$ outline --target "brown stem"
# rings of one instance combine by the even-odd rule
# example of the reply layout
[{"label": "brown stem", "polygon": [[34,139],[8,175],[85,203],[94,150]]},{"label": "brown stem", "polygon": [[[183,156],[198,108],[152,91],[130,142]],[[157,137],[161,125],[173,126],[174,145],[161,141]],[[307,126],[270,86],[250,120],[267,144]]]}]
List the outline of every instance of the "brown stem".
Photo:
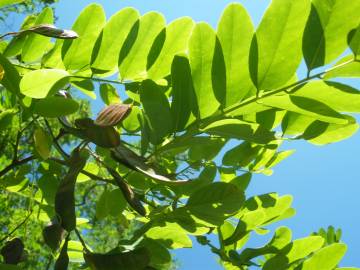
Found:
[{"label": "brown stem", "polygon": [[11,170],[18,166],[26,163],[30,161],[35,159],[35,156],[33,155],[30,156],[21,160],[15,160],[9,165],[2,170],[0,172],[0,178],[6,174]]}]

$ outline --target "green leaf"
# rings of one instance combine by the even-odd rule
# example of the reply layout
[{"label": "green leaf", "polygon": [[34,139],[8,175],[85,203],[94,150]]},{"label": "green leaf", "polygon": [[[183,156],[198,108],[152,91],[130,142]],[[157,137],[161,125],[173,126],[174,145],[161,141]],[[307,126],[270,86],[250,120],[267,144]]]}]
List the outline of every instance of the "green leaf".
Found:
[{"label": "green leaf", "polygon": [[240,4],[236,3],[230,3],[223,12],[222,16],[218,25],[218,29],[217,33],[222,47],[225,61],[226,71],[226,96],[225,107],[226,107],[240,101],[254,88],[248,67],[251,42],[253,37],[254,29],[251,18],[244,7]]},{"label": "green leaf", "polygon": [[172,22],[165,28],[161,31],[155,40],[152,46],[150,53],[148,57],[147,68],[148,78],[149,78],[155,81],[161,79],[170,74],[171,66],[173,59],[176,54],[185,52],[187,49],[188,41],[192,30],[194,26],[194,23],[192,19],[188,17],[183,17],[176,20]]},{"label": "green leaf", "polygon": [[351,34],[349,47],[350,47],[355,56],[355,58],[360,55],[360,23],[359,26],[351,32],[350,32]]},{"label": "green leaf", "polygon": [[318,236],[310,236],[308,237],[294,240],[289,246],[291,247],[290,251],[285,255],[288,259],[289,263],[291,263],[297,260],[304,258],[322,247],[324,243],[324,239],[322,237]]},{"label": "green leaf", "polygon": [[273,167],[285,159],[292,155],[295,151],[293,150],[286,150],[288,151],[283,151],[276,153],[266,165],[265,167],[269,169]]},{"label": "green leaf", "polygon": [[93,80],[87,79],[79,81],[71,81],[72,86],[73,86],[89,97],[95,100],[96,99],[96,95],[94,85],[92,81]]},{"label": "green leaf", "polygon": [[107,71],[111,71],[116,69],[118,64],[118,57],[117,57],[120,53],[121,48],[131,29],[139,17],[138,11],[133,8],[129,7],[121,10],[112,16],[106,24],[103,29],[98,39],[94,49],[92,53],[91,66],[92,70],[96,73],[103,73]]},{"label": "green leaf", "polygon": [[258,124],[250,123],[240,120],[236,119],[223,119],[225,120],[220,120],[213,123],[209,125],[202,129],[202,131],[207,133],[225,137],[228,138],[234,138],[242,140],[246,140],[257,143],[261,144],[265,144],[275,139],[274,133],[267,130],[263,128]]},{"label": "green leaf", "polygon": [[289,81],[296,71],[301,61],[302,56],[301,45],[299,41],[302,37],[306,22],[310,9],[310,1],[306,0],[273,0],[266,12],[259,26],[256,31],[251,48],[250,70],[253,81],[257,88],[263,90],[269,90],[279,88]]},{"label": "green leaf", "polygon": [[171,263],[172,258],[170,253],[166,247],[157,241],[153,240],[149,238],[145,238],[140,244],[140,246],[142,246],[148,249],[150,253],[150,266],[161,269],[161,267],[170,263]]},{"label": "green leaf", "polygon": [[291,112],[287,112],[281,124],[284,135],[296,135],[303,134],[306,129],[311,123],[315,121],[315,119],[311,117],[302,114]]},{"label": "green leaf", "polygon": [[129,115],[122,123],[122,127],[129,132],[136,132],[140,130],[140,126],[141,110],[139,107],[135,106],[133,106],[131,111]]},{"label": "green leaf", "polygon": [[66,98],[54,96],[55,97],[49,97],[39,100],[34,103],[34,113],[38,114],[45,117],[54,117],[52,118],[69,115],[75,113],[79,108],[79,104],[74,100]]},{"label": "green leaf", "polygon": [[256,145],[252,145],[252,144],[248,142],[244,142],[236,146],[225,153],[222,160],[222,163],[227,166],[237,166],[246,167],[257,155],[261,148],[260,146]]},{"label": "green leaf", "polygon": [[285,110],[305,115],[326,122],[340,124],[346,124],[347,120],[333,108],[328,106],[328,104],[322,103],[322,100],[317,98],[318,94],[314,92],[312,88],[312,93],[311,97],[306,96],[298,94],[296,95],[280,95],[268,97],[262,100],[263,104]]},{"label": "green leaf", "polygon": [[45,160],[49,158],[51,150],[52,140],[50,136],[41,128],[39,126],[34,132],[34,140],[35,148],[40,157]]},{"label": "green leaf", "polygon": [[206,160],[210,161],[214,159],[218,154],[225,144],[226,140],[222,138],[202,137],[198,137],[198,142],[194,141],[194,144],[190,146],[189,150],[188,155],[191,160],[197,161],[202,160]]},{"label": "green leaf", "polygon": [[109,191],[110,190],[105,190],[100,197],[96,205],[96,216],[98,220],[103,219],[110,215],[115,217],[119,217],[125,209],[127,205],[127,203],[120,189],[116,189]]},{"label": "green leaf", "polygon": [[187,203],[185,207],[188,209],[190,213],[200,219],[215,225],[221,225],[224,221],[228,217],[235,214],[241,207],[244,201],[244,195],[242,191],[232,184],[220,182],[215,182],[202,187],[191,194]]},{"label": "green leaf", "polygon": [[332,82],[314,81],[306,84],[297,90],[294,95],[296,96],[314,99],[325,104],[329,106],[333,109],[340,112],[360,112],[360,91],[347,85],[342,84],[337,82]]},{"label": "green leaf", "polygon": [[74,24],[72,28],[79,36],[79,38],[72,40],[65,40],[62,47],[62,59],[65,66],[67,70],[81,70],[90,68],[91,57],[93,48],[95,44],[97,38],[101,30],[104,25],[106,20],[105,16],[104,11],[101,5],[97,4],[90,4],[82,11]]},{"label": "green leaf", "polygon": [[67,83],[69,74],[66,71],[58,69],[41,69],[26,73],[23,77],[20,82],[20,89],[21,93],[28,97],[41,99],[46,97],[50,92],[56,91],[60,89]]},{"label": "green leaf", "polygon": [[340,243],[337,243],[330,245],[323,248],[315,252],[310,258],[305,261],[304,262],[301,269],[304,270],[322,269],[323,270],[331,270],[338,265],[338,264],[344,255],[347,249],[347,245]]},{"label": "green leaf", "polygon": [[274,193],[268,193],[270,194],[265,194],[249,198],[245,203],[243,208],[240,213],[235,216],[241,218],[242,215],[252,211],[258,211],[263,212],[265,216],[263,224],[269,224],[275,222],[278,217],[280,217],[290,209],[292,201],[292,196],[288,195],[285,195],[281,197]]},{"label": "green leaf", "polygon": [[349,77],[356,78],[360,77],[360,61],[353,61],[354,56],[352,55],[348,55],[337,62],[330,70],[326,72],[323,78],[326,80],[328,79],[335,78],[345,78]]},{"label": "green leaf", "polygon": [[[348,0],[313,0],[311,10],[304,34],[303,41],[303,51],[308,70],[311,70],[329,63],[334,60],[346,49],[348,33],[358,25],[360,21],[357,10],[360,10],[360,2],[355,2],[351,4]],[[344,18],[348,18],[345,21]]]},{"label": "green leaf", "polygon": [[75,229],[76,225],[75,200],[74,196],[75,186],[76,180],[78,175],[85,165],[88,157],[88,153],[84,151],[80,152],[77,147],[72,153],[69,160],[69,169],[67,173],[61,181],[59,185],[56,193],[55,202],[55,210],[60,220],[62,227],[69,232]]},{"label": "green leaf", "polygon": [[191,74],[191,70],[188,59],[187,60],[186,56],[176,55],[173,61],[171,70],[172,92],[172,96],[171,111],[174,124],[174,131],[182,131],[185,127],[189,120],[191,112],[196,104],[193,87]]},{"label": "green leaf", "polygon": [[214,59],[217,41],[216,35],[213,29],[207,23],[198,23],[195,27],[190,38],[189,45],[189,57],[194,88],[195,93],[199,110],[200,118],[204,118],[209,116],[216,112],[220,104],[217,98],[217,93],[215,93],[214,84],[213,84],[215,80],[220,80],[224,78],[226,74],[217,74],[213,77],[213,69],[215,64]]},{"label": "green leaf", "polygon": [[316,145],[321,145],[338,142],[346,139],[350,137],[355,133],[356,133],[359,128],[359,126],[354,118],[348,116],[349,123],[345,125],[331,124],[325,124],[318,121],[312,123],[305,131],[302,137],[303,138]]},{"label": "green leaf", "polygon": [[146,80],[142,82],[142,87],[140,91],[140,98],[150,130],[150,141],[154,144],[158,144],[162,142],[164,137],[168,136],[171,132],[173,128],[172,117],[169,104],[167,98],[160,87],[156,85],[152,80]]},{"label": "green leaf", "polygon": [[113,85],[109,84],[105,83],[107,84],[101,84],[100,87],[100,94],[101,98],[106,105],[109,105],[113,103],[120,103],[121,101],[116,89]]},{"label": "green leaf", "polygon": [[24,0],[0,0],[0,8],[4,7],[5,6],[17,4],[26,1]]},{"label": "green leaf", "polygon": [[137,80],[146,78],[147,57],[150,51],[152,45],[157,35],[161,32],[165,25],[165,20],[162,14],[154,12],[149,12],[141,17],[135,24],[131,30],[120,52],[119,65],[120,76],[122,80]]},{"label": "green leaf", "polygon": [[186,248],[192,248],[192,242],[186,232],[181,226],[176,223],[166,223],[162,226],[157,226],[153,227],[145,234],[148,238],[156,240],[160,243],[166,247],[171,249]]},{"label": "green leaf", "polygon": [[86,252],[84,254],[84,258],[90,269],[95,270],[110,270],[119,269],[134,270],[145,269],[149,265],[150,261],[150,254],[148,250],[144,248],[140,248],[135,250],[121,253],[112,253],[102,254]]},{"label": "green leaf", "polygon": [[0,81],[0,82],[7,90],[12,92],[13,93],[18,94],[20,91],[19,85],[20,81],[20,77],[18,72],[15,68],[7,59],[7,58],[0,54],[0,64],[4,70],[3,77]]},{"label": "green leaf", "polygon": [[[51,44],[50,43],[50,37],[46,37],[39,35],[35,33],[28,33],[22,49],[21,57],[22,61],[27,62],[33,62],[37,60],[42,57]],[[34,25],[47,24],[53,24],[54,19],[53,14],[52,8],[47,7],[39,14],[34,24]]]}]

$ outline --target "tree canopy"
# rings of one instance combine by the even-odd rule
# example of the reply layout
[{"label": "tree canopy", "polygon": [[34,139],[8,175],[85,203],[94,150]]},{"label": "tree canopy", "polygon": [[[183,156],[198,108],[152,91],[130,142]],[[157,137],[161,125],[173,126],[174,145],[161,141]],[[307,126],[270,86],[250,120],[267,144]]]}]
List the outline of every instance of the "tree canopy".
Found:
[{"label": "tree canopy", "polygon": [[[308,270],[357,269],[338,266],[348,247],[341,240],[341,230],[331,226],[299,239],[293,239],[291,228],[279,225],[273,233],[267,227],[293,216],[292,196],[271,193],[248,196],[247,189],[253,174],[271,175],[276,165],[294,153],[281,147],[284,141],[303,140],[316,145],[335,143],[353,135],[359,128],[354,115],[360,112],[360,92],[352,86],[339,82],[337,78],[360,77],[360,2],[345,0],[272,0],[256,30],[247,11],[241,4],[233,3],[226,7],[216,29],[204,22],[195,22],[187,16],[167,23],[163,15],[157,12],[142,13],[131,7],[120,10],[107,20],[102,5],[92,4],[84,8],[70,30],[55,27],[53,10],[47,6],[39,14],[27,17],[18,32],[2,33],[0,47],[0,204],[3,215],[0,219],[1,270],[28,269],[77,269],[110,270],[173,269],[177,267],[170,250],[191,247],[195,240],[215,254],[225,269]],[[254,235],[273,234],[269,242],[261,247],[250,247],[248,241]],[[306,77],[297,76],[303,60],[306,67]],[[17,1],[0,1],[0,8]],[[99,103],[104,109],[95,110]]]}]

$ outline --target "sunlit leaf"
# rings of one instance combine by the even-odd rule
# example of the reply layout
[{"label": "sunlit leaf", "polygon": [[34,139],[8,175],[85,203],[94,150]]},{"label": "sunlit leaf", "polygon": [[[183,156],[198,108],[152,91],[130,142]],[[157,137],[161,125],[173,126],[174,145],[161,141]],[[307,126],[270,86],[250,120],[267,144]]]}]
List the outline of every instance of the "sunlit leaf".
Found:
[{"label": "sunlit leaf", "polygon": [[192,19],[188,17],[184,17],[173,21],[160,32],[154,42],[151,49],[150,53],[148,57],[147,68],[148,78],[149,78],[155,81],[165,77],[170,74],[172,60],[176,54],[184,52],[188,49],[187,48],[189,37],[194,26],[194,23]]},{"label": "sunlit leaf", "polygon": [[[360,8],[360,2],[355,2],[350,5],[348,0],[335,0],[333,1],[313,0],[310,15],[306,27],[303,40],[303,50],[305,61],[309,70],[329,63],[334,60],[346,49],[347,45],[348,33],[358,25],[360,21],[359,16],[357,16],[357,12]],[[348,18],[345,21],[344,18]]]},{"label": "sunlit leaf", "polygon": [[106,105],[109,105],[113,103],[120,103],[120,98],[115,87],[110,84],[101,84],[99,89],[101,98]]},{"label": "sunlit leaf", "polygon": [[141,17],[133,26],[124,43],[120,52],[119,65],[120,76],[122,80],[126,80],[146,78],[147,57],[150,51],[152,44],[156,37],[165,26],[165,20],[163,16],[156,12],[149,12]]},{"label": "sunlit leaf", "polygon": [[267,130],[263,128],[258,124],[250,123],[240,120],[236,119],[223,119],[225,120],[220,120],[213,123],[205,127],[202,131],[207,133],[225,137],[226,138],[234,138],[246,140],[254,142],[261,144],[265,144],[274,139],[274,133]]},{"label": "sunlit leaf", "polygon": [[20,89],[21,93],[28,97],[41,99],[46,97],[51,91],[55,92],[63,87],[67,83],[67,79],[69,75],[66,71],[58,69],[41,69],[26,73],[23,77],[20,82]]},{"label": "sunlit leaf", "polygon": [[62,59],[65,66],[68,70],[78,70],[90,68],[90,62],[93,48],[95,44],[96,39],[105,23],[106,18],[102,6],[95,4],[90,4],[82,11],[71,29],[79,35],[79,38],[72,40],[65,40],[62,47]]},{"label": "sunlit leaf", "polygon": [[[222,74],[217,74],[213,76],[214,55],[215,53],[217,41],[216,35],[213,29],[207,23],[198,23],[195,27],[190,38],[189,45],[189,57],[194,88],[195,93],[199,110],[200,118],[204,118],[209,116],[217,110],[220,104],[215,91],[213,83],[217,80],[221,80],[225,76]],[[223,92],[226,89],[222,89]]]},{"label": "sunlit leaf", "polygon": [[186,207],[190,212],[192,214],[198,218],[207,222],[218,225],[222,224],[225,219],[230,216],[236,213],[236,212],[241,206],[244,201],[244,195],[242,191],[238,189],[235,185],[227,183],[219,182],[209,184],[199,189],[192,193],[186,205]]},{"label": "sunlit leaf", "polygon": [[169,135],[173,127],[171,111],[170,110],[170,106],[166,97],[161,88],[157,86],[154,82],[149,80],[145,80],[142,84],[142,87],[140,91],[140,97],[144,110],[146,119],[149,126],[150,132],[150,139],[153,144],[158,144],[162,141],[165,136]]},{"label": "sunlit leaf", "polygon": [[91,64],[91,68],[97,73],[101,73],[112,70],[116,68],[118,63],[118,59],[117,57],[123,44],[131,29],[135,23],[139,16],[138,11],[130,7],[121,10],[112,16],[106,24],[103,29],[98,39],[92,54]]},{"label": "sunlit leaf", "polygon": [[146,233],[146,237],[159,241],[162,244],[168,248],[174,249],[181,248],[188,248],[192,247],[192,242],[188,235],[186,233],[178,224],[174,223],[165,223],[164,226],[157,226],[152,228]]},{"label": "sunlit leaf", "polygon": [[34,132],[34,139],[35,149],[42,159],[46,160],[50,155],[51,147],[52,143],[52,139],[51,138],[43,129],[39,127]]},{"label": "sunlit leaf", "polygon": [[42,116],[51,118],[69,115],[76,112],[79,108],[79,104],[74,100],[61,97],[53,96],[55,97],[49,97],[39,100],[34,103],[34,113],[38,114]]},{"label": "sunlit leaf", "polygon": [[219,22],[217,34],[220,41],[224,56],[226,69],[226,90],[225,107],[226,107],[242,100],[254,86],[250,77],[248,66],[251,42],[253,36],[254,28],[250,17],[245,8],[240,4],[236,3],[232,3],[225,9]]},{"label": "sunlit leaf", "polygon": [[341,259],[344,255],[347,249],[347,245],[340,243],[337,243],[330,245],[323,248],[315,252],[309,259],[305,260],[303,264],[301,269],[305,270],[320,269],[326,270],[330,270],[337,266]]},{"label": "sunlit leaf", "polygon": [[[35,33],[30,32],[27,36],[22,48],[21,59],[25,62],[32,62],[38,60],[46,51],[49,47],[50,43],[50,38],[39,35]],[[54,19],[53,16],[53,12],[51,8],[47,7],[39,14],[34,24],[34,25],[47,24],[52,24]]]},{"label": "sunlit leaf", "polygon": [[284,85],[295,73],[300,63],[302,55],[301,48],[301,40],[306,21],[310,10],[310,2],[306,0],[273,0],[267,10],[259,26],[256,31],[251,47],[250,70],[253,81],[257,88],[263,90],[275,89]]}]

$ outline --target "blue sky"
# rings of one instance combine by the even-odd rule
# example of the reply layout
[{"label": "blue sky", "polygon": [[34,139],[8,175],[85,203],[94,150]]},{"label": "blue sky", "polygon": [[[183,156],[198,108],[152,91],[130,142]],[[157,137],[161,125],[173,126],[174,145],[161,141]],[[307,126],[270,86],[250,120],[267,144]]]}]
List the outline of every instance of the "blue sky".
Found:
[{"label": "blue sky", "polygon": [[[295,154],[275,168],[275,172],[272,177],[260,176],[255,176],[246,195],[252,195],[270,192],[277,192],[282,195],[291,193],[295,199],[293,205],[297,211],[296,217],[275,225],[288,225],[293,231],[293,237],[304,237],[320,228],[330,225],[343,228],[343,241],[348,244],[348,251],[343,261],[342,266],[360,266],[360,229],[360,211],[356,210],[360,205],[359,187],[360,175],[358,154],[360,149],[360,133],[347,140],[339,143],[321,147],[314,146],[304,142],[293,142],[284,144],[284,148],[297,150]],[[97,2],[103,5],[108,17],[120,9],[127,6],[133,6],[143,13],[153,10],[163,13],[168,22],[182,16],[189,16],[198,21],[206,21],[215,27],[223,9],[231,2],[240,2],[247,8],[253,19],[254,23],[258,24],[263,13],[270,1],[266,0],[247,0],[239,1],[217,0],[101,0]],[[176,256],[181,262],[181,269],[187,270],[204,269],[223,269],[216,263],[216,257],[205,247],[200,247],[194,243],[194,249],[182,250],[175,252]],[[94,1],[84,0],[60,0],[55,11],[59,18],[57,25],[69,29],[83,7]],[[255,245],[261,245],[269,238],[262,236],[260,240],[256,239],[249,242]],[[353,80],[351,84],[360,88],[360,83]]]}]

